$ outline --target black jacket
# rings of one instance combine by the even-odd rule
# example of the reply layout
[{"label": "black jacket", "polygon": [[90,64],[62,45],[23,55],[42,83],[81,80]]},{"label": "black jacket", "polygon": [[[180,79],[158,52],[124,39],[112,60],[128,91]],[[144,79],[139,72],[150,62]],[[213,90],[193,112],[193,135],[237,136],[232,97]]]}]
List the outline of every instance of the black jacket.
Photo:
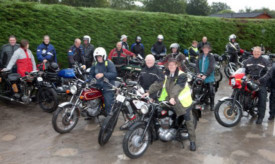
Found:
[{"label": "black jacket", "polygon": [[210,42],[202,43],[204,42],[199,42],[198,46],[198,50],[201,52],[202,52],[202,48],[204,45],[208,45],[211,46]]},{"label": "black jacket", "polygon": [[244,66],[246,75],[250,75],[254,80],[259,80],[260,84],[264,86],[265,86],[268,79],[267,72],[268,74],[268,68],[270,65],[269,61],[261,56],[257,59],[253,57],[250,57],[250,58],[244,61]]},{"label": "black jacket", "polygon": [[149,68],[146,66],[142,69],[140,74],[139,81],[140,85],[142,86],[144,90],[149,90],[149,87],[156,81],[163,81],[164,77],[164,76],[161,70],[159,69],[154,65],[153,67]]},{"label": "black jacket", "polygon": [[125,49],[129,50],[129,46],[127,42],[122,42],[122,48]]},{"label": "black jacket", "polygon": [[91,44],[86,45],[88,46],[83,45],[84,52],[85,62],[89,62],[92,63],[93,62],[93,58],[94,46]]},{"label": "black jacket", "polygon": [[[209,53],[208,55],[209,59],[209,65],[207,70],[205,74],[207,77],[211,75],[210,74],[214,71],[215,67],[215,59],[213,55]],[[198,60],[196,62],[196,73],[200,73],[199,64],[200,60],[202,60],[203,56],[203,54],[200,54]]]},{"label": "black jacket", "polygon": [[166,53],[167,50],[166,47],[163,42],[157,42],[152,46],[151,51],[153,55],[167,54]]},{"label": "black jacket", "polygon": [[19,44],[14,44],[16,45],[12,46],[10,44],[6,44],[4,45],[3,45],[1,49],[0,60],[0,67],[2,66],[4,68],[7,66],[13,54],[20,46]]},{"label": "black jacket", "polygon": [[238,54],[240,50],[240,47],[238,43],[234,42],[236,43],[233,43],[229,42],[226,46],[226,52],[229,54],[239,55]]},{"label": "black jacket", "polygon": [[145,46],[141,43],[139,42],[135,42],[137,43],[132,44],[131,48],[131,52],[132,52],[137,55],[139,54],[144,58],[145,58],[144,47]]}]

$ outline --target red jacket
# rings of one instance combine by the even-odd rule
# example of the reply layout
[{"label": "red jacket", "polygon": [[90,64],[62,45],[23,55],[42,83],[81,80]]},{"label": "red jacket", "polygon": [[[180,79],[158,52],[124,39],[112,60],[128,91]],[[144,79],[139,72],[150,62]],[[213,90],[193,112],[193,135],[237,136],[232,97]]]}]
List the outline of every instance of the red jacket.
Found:
[{"label": "red jacket", "polygon": [[121,52],[119,59],[118,56],[117,49],[115,48],[113,49],[112,49],[108,56],[108,59],[113,61],[115,65],[116,63],[116,65],[119,64],[125,64],[126,60],[126,57],[129,56],[134,56],[135,54],[131,52],[126,49],[123,49],[122,47],[122,54]]}]

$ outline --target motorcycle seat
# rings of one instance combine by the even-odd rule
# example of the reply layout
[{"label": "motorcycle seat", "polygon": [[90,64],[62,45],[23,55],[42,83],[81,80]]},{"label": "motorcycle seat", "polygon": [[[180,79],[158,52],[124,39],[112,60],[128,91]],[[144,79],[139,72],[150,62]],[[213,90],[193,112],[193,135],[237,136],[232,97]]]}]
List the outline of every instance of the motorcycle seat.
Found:
[{"label": "motorcycle seat", "polygon": [[21,74],[16,73],[12,73],[8,75],[8,80],[11,81],[15,81],[19,80],[21,76],[19,75]]}]

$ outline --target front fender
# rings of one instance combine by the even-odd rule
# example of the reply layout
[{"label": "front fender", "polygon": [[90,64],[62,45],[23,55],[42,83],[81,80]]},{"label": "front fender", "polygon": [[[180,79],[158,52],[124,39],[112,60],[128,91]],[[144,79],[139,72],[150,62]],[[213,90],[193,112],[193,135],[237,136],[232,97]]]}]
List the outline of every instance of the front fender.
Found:
[{"label": "front fender", "polygon": [[[233,101],[233,98],[229,97],[224,97],[219,100],[217,100],[221,102],[228,101]],[[242,109],[243,109],[242,106],[238,100],[236,100],[235,103]]]},{"label": "front fender", "polygon": [[[137,127],[142,125],[146,126],[148,122],[144,121],[136,121],[138,122],[134,122],[129,129],[129,130],[133,130],[137,128]],[[154,133],[154,131],[150,125],[149,124],[149,129],[148,129],[151,134],[151,143],[153,143],[153,139],[154,141],[157,137],[157,134]]]},{"label": "front fender", "polygon": [[60,104],[59,103],[58,107],[63,108],[64,108],[64,107],[69,105],[73,106],[75,105],[70,102],[64,102]]}]

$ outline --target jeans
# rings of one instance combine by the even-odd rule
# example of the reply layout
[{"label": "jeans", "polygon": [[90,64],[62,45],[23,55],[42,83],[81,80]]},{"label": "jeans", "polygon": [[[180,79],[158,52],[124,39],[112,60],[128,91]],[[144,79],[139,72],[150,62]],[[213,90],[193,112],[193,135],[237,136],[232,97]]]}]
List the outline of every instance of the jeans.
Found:
[{"label": "jeans", "polygon": [[259,100],[258,101],[258,107],[259,113],[258,117],[260,118],[264,118],[265,114],[266,106],[267,94],[267,90],[265,86],[261,86],[259,87],[258,96]]},{"label": "jeans", "polygon": [[206,83],[207,88],[208,87],[209,92],[210,96],[209,94],[210,98],[210,106],[214,107],[212,106],[214,106],[215,92],[216,91],[215,88],[214,83]]},{"label": "jeans", "polygon": [[275,116],[275,88],[273,89],[271,89],[271,93],[269,99],[270,97],[270,103],[269,101],[270,105],[269,103],[270,110],[269,114],[270,112],[270,116]]},{"label": "jeans", "polygon": [[105,105],[105,109],[108,115],[111,111],[112,107],[112,106],[114,102],[114,94],[115,96],[114,91],[105,91],[103,90],[104,101]]}]

